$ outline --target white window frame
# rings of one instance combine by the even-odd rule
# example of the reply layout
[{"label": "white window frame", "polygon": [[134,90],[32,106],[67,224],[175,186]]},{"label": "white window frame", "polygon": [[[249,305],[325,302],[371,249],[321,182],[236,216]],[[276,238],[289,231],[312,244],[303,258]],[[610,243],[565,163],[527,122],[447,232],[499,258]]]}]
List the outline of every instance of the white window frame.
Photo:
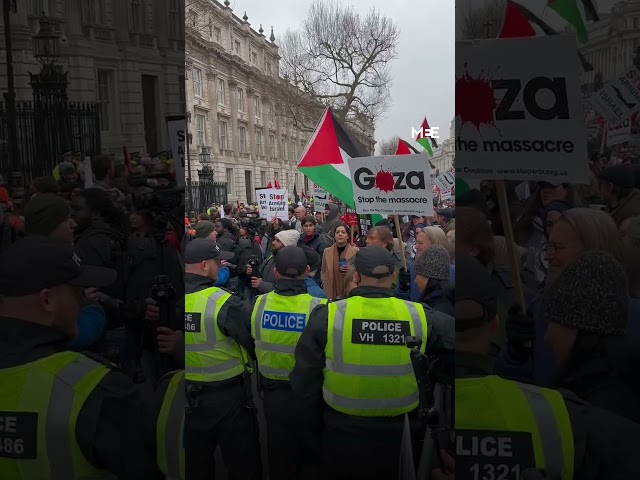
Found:
[{"label": "white window frame", "polygon": [[[96,68],[96,93],[97,103],[99,104],[100,118],[100,128],[101,132],[113,132],[115,125],[115,106],[116,104],[114,82],[115,84],[115,72],[113,69],[105,68]],[[101,82],[101,75],[106,74],[106,85]],[[104,96],[105,92],[107,97],[105,100]],[[104,119],[105,115],[104,114],[106,111],[106,120]]]},{"label": "white window frame", "polygon": [[197,67],[193,67],[193,88],[194,96],[202,98],[203,93],[202,76],[202,70]]},{"label": "white window frame", "polygon": [[82,4],[83,12],[83,20],[85,25],[100,25],[104,24],[104,5],[103,0],[83,0]]},{"label": "white window frame", "polygon": [[286,142],[286,138],[282,138],[281,141],[281,157],[283,160],[287,160],[287,153]]},{"label": "white window frame", "polygon": [[202,146],[206,145],[206,117],[201,114],[196,114],[195,117],[197,143],[197,146]]},{"label": "white window frame", "polygon": [[261,131],[257,130],[256,131],[256,139],[255,137],[256,145],[256,155],[262,155],[263,153],[263,135]]},{"label": "white window frame", "polygon": [[270,134],[269,139],[270,155],[273,159],[273,157],[276,157],[275,144],[275,135]]},{"label": "white window frame", "polygon": [[219,121],[219,140],[220,150],[228,150],[229,143],[228,134],[229,130],[228,129],[228,123],[225,121]]},{"label": "white window frame", "polygon": [[239,147],[239,153],[247,153],[246,134],[246,127],[242,125],[238,127]]},{"label": "white window frame", "polygon": [[238,89],[238,103],[237,108],[238,106],[238,112],[245,112],[245,104],[244,91],[245,90],[240,87]]},{"label": "white window frame", "polygon": [[258,95],[254,95],[254,112],[255,118],[259,119],[261,118],[260,105],[260,98]]},{"label": "white window frame", "polygon": [[225,178],[229,192],[230,196],[235,196],[235,173],[233,168],[226,168],[225,171]]},{"label": "white window frame", "polygon": [[217,78],[217,89],[218,105],[226,106],[225,91],[225,89],[224,80],[220,78]]},{"label": "white window frame", "polygon": [[[144,33],[146,30],[145,12],[143,0],[129,0],[128,4],[129,8],[129,27],[130,31],[138,33]],[[133,11],[137,8],[137,12]]]}]

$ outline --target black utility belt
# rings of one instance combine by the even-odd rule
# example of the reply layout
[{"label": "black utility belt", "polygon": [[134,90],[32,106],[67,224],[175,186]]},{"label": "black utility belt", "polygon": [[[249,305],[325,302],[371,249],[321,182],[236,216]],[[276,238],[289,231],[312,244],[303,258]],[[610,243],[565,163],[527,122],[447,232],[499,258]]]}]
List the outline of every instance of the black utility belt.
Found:
[{"label": "black utility belt", "polygon": [[199,382],[186,380],[186,386],[190,386],[195,390],[217,390],[243,384],[244,382],[242,373],[240,375],[233,377],[229,379],[217,382]]}]

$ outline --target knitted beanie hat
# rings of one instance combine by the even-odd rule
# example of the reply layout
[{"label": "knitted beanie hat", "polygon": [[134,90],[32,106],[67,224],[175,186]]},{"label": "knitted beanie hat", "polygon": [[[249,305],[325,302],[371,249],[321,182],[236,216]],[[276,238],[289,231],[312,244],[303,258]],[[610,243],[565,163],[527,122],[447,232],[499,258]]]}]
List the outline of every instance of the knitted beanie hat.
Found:
[{"label": "knitted beanie hat", "polygon": [[281,241],[285,247],[288,246],[296,246],[298,242],[300,237],[300,233],[296,230],[285,230],[278,232],[275,236],[275,238]]},{"label": "knitted beanie hat", "polygon": [[588,253],[580,257],[566,268],[544,294],[543,303],[543,313],[545,320],[556,323],[582,331],[599,335],[625,335],[628,315],[628,306],[629,300],[626,274],[621,264],[610,253],[598,251]]},{"label": "knitted beanie hat", "polygon": [[52,233],[59,225],[67,220],[71,214],[71,210],[67,202],[62,197],[52,194],[40,194],[32,197],[27,203],[24,210],[25,226],[25,232],[29,235],[42,235],[46,236]]},{"label": "knitted beanie hat", "polygon": [[420,255],[416,259],[414,263],[414,270],[416,275],[435,280],[449,280],[450,276],[450,254],[444,246],[436,244],[429,247]]},{"label": "knitted beanie hat", "polygon": [[196,225],[194,229],[195,230],[196,238],[207,238],[215,229],[215,225],[213,222],[205,220],[200,220]]}]

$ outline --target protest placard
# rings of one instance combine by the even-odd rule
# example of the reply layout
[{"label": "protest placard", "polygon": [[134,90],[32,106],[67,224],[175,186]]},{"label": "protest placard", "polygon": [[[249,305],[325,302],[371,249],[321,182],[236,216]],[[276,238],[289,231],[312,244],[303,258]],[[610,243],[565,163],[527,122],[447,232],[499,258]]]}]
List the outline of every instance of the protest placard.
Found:
[{"label": "protest placard", "polygon": [[260,217],[269,221],[271,221],[275,217],[282,219],[283,221],[287,221],[289,217],[287,203],[287,189],[279,189],[272,188],[268,189],[264,189],[256,190]]},{"label": "protest placard", "polygon": [[175,172],[177,185],[180,187],[185,187],[185,149],[186,127],[185,116],[167,116],[166,120],[173,164]]},{"label": "protest placard", "polygon": [[318,187],[316,187],[313,194],[314,210],[317,212],[323,212],[328,202],[328,193],[324,190]]},{"label": "protest placard", "polygon": [[617,126],[629,118],[632,113],[640,110],[640,69],[633,67],[622,76],[609,82],[591,96],[590,102],[597,111],[613,126]]},{"label": "protest placard", "polygon": [[455,183],[455,177],[448,172],[444,172],[437,176],[433,181],[435,185],[439,188],[441,192],[450,192],[452,187]]},{"label": "protest placard", "polygon": [[357,213],[362,214],[432,215],[433,211],[430,171],[428,154],[420,154],[397,156],[358,157],[347,160],[353,184],[354,200]]},{"label": "protest placard", "polygon": [[[589,179],[587,156],[587,143],[580,89],[580,66],[574,37],[563,35],[543,37],[482,40],[456,44],[456,130],[456,176],[467,178],[587,183]],[[553,57],[547,54],[553,50]]]},{"label": "protest placard", "polygon": [[607,123],[606,136],[606,146],[612,146],[624,143],[629,141],[631,137],[631,122],[628,117],[624,122],[616,126],[612,126],[611,124]]}]

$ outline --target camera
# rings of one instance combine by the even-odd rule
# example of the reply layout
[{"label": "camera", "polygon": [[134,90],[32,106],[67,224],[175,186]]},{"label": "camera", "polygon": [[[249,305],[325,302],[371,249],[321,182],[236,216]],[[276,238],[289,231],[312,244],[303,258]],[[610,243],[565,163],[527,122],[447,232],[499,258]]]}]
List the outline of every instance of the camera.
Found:
[{"label": "camera", "polygon": [[260,263],[258,257],[255,255],[251,255],[251,256],[248,261],[248,266],[252,269],[253,275],[253,276],[258,277],[258,270]]}]

